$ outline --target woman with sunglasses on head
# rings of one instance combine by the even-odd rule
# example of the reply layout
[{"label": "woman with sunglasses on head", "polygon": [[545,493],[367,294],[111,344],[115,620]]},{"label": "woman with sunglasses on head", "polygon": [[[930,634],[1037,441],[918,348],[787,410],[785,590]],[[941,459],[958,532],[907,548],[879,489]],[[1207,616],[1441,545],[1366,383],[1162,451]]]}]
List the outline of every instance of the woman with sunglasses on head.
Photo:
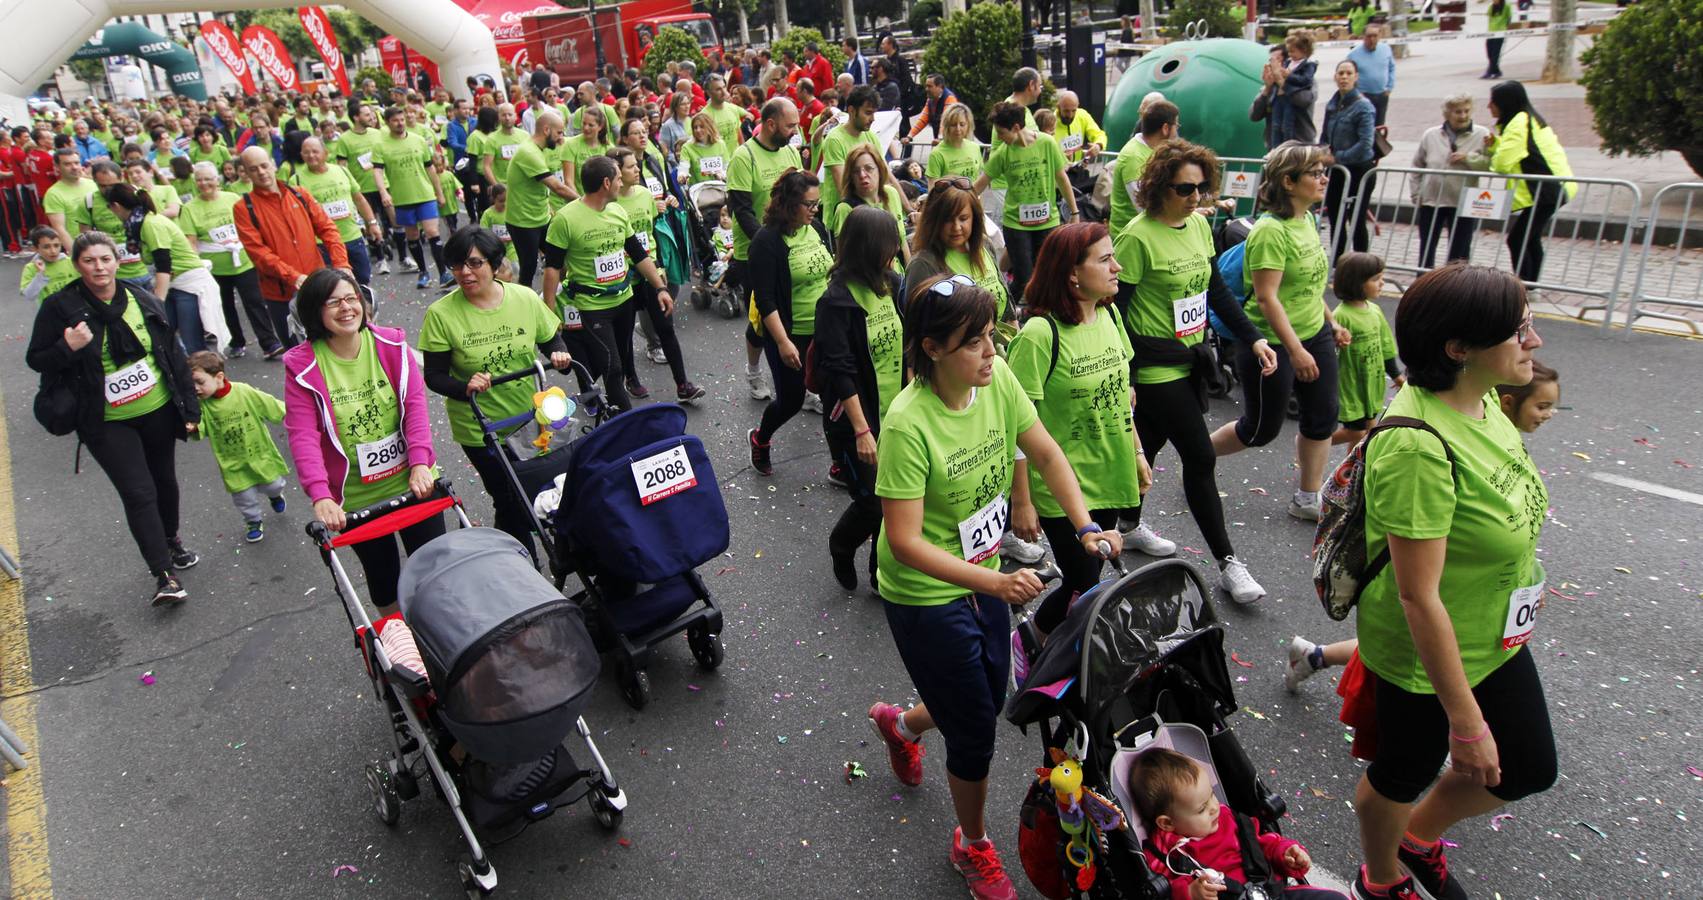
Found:
[{"label": "woman with sunglasses on head", "polygon": [[[987,234],[982,205],[968,177],[948,175],[933,182],[924,202],[912,243],[912,255],[905,272],[906,286],[918,285],[933,278],[958,274],[967,276],[995,297],[997,320],[1006,321],[1010,309],[1006,284]],[[948,112],[959,107],[950,106]]]},{"label": "woman with sunglasses on head", "polygon": [[1325,197],[1328,148],[1289,141],[1267,154],[1259,189],[1260,216],[1246,238],[1243,281],[1249,297],[1244,306],[1249,318],[1276,353],[1277,367],[1270,372],[1251,344],[1237,341],[1235,363],[1243,394],[1243,413],[1238,420],[1221,425],[1211,436],[1215,454],[1220,457],[1268,444],[1281,433],[1291,392],[1298,398],[1300,417],[1296,448],[1299,482],[1287,508],[1290,516],[1307,521],[1319,519],[1319,493],[1338,416],[1337,346],[1349,343],[1352,335],[1337,324],[1323,297],[1330,267],[1311,208]]},{"label": "woman with sunglasses on head", "polygon": [[[857,583],[854,555],[859,548],[877,534],[881,521],[880,503],[875,493],[877,448],[882,419],[904,384],[903,333],[899,276],[890,269],[899,249],[899,239],[886,212],[872,207],[852,209],[840,224],[840,248],[825,292],[818,301],[815,343],[823,397],[840,411],[824,419],[824,431],[832,460],[842,468],[853,500],[829,534],[829,549],[835,576],[845,590],[855,590]],[[872,547],[868,564],[873,589],[876,555]]]},{"label": "woman with sunglasses on head", "polygon": [[1010,667],[1010,606],[1022,606],[1042,593],[1042,582],[1031,569],[1000,573],[997,545],[1009,519],[1007,499],[1013,487],[1015,452],[1019,446],[1060,504],[1084,553],[1097,554],[1103,541],[1114,555],[1122,548],[1118,533],[1093,522],[1069,461],[1042,423],[1022,384],[993,349],[994,298],[963,275],[921,284],[908,303],[905,321],[906,362],[915,375],[890,406],[877,449],[877,490],[884,520],[877,545],[880,593],[898,652],[922,702],[908,710],[879,701],[870,708],[869,718],[886,746],[895,775],[906,785],[918,786],[923,778],[921,734],[938,726],[946,743],[948,782],[958,823],[948,856],[979,898],[1014,898],[1016,894],[985,828],[987,777]]},{"label": "woman with sunglasses on head", "polygon": [[761,333],[776,395],[766,406],[758,426],[748,432],[752,466],[760,475],[772,475],[771,443],[774,433],[802,409],[806,395],[803,367],[814,334],[817,302],[826,290],[834,258],[832,238],[814,215],[820,203],[820,181],[809,173],[790,169],[775,183],[764,217],[764,224],[751,242],[749,268],[753,296],[752,325]]},{"label": "woman with sunglasses on head", "polygon": [[468,399],[478,394],[481,412],[490,420],[509,418],[530,409],[535,388],[531,378],[492,386],[493,377],[532,367],[537,354],[542,352],[556,369],[566,369],[571,360],[560,335],[561,320],[530,287],[495,280],[495,266],[500,266],[506,249],[500,237],[488,229],[471,225],[456,232],[445,247],[445,257],[458,286],[427,309],[419,338],[426,387],[445,397],[445,408],[453,437],[477,472],[494,504],[496,526],[511,535],[535,554],[528,499],[516,495],[496,452],[487,446]]},{"label": "woman with sunglasses on head", "polygon": [[[1143,209],[1116,238],[1120,301],[1134,350],[1135,427],[1149,465],[1169,441],[1182,458],[1184,494],[1193,517],[1221,572],[1220,586],[1236,603],[1253,603],[1265,594],[1231,546],[1215,476],[1216,457],[1205,421],[1207,377],[1215,363],[1205,342],[1208,307],[1253,354],[1260,378],[1276,371],[1277,355],[1236,302],[1217,270],[1211,224],[1195,210],[1205,203],[1218,177],[1218,159],[1211,150],[1178,139],[1160,144],[1147,163],[1138,198]],[[1152,556],[1170,556],[1177,547],[1141,522],[1140,506],[1130,511],[1126,545]]]}]

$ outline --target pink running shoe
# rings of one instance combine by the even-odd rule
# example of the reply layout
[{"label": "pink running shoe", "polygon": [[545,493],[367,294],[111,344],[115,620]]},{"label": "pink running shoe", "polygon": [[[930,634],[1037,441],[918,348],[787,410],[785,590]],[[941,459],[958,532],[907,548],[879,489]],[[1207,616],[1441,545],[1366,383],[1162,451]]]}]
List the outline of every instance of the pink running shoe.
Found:
[{"label": "pink running shoe", "polygon": [[951,863],[966,880],[972,897],[978,900],[1016,900],[1017,894],[1012,883],[1005,873],[997,851],[990,840],[984,840],[968,845],[963,844],[961,829],[955,828],[950,855]]},{"label": "pink running shoe", "polygon": [[906,741],[897,731],[897,721],[903,710],[898,706],[878,701],[869,709],[868,717],[874,730],[887,747],[890,764],[895,775],[904,785],[915,787],[923,782],[922,758],[927,754],[920,742]]}]

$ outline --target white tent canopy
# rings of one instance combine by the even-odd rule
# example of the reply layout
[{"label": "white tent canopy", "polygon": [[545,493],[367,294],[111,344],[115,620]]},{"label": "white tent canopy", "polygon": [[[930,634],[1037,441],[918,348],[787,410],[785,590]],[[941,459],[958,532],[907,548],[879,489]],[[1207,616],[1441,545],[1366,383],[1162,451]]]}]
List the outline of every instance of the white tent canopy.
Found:
[{"label": "white tent canopy", "polygon": [[[30,121],[24,99],[108,21],[116,16],[198,11],[207,9],[206,0],[0,0],[0,33],[7,36],[8,53],[0,54],[0,114],[17,122]],[[444,83],[454,91],[470,76],[479,76],[502,82],[492,31],[451,0],[341,0],[340,5],[364,16],[438,64]],[[246,8],[297,6],[286,0],[248,0]]]}]

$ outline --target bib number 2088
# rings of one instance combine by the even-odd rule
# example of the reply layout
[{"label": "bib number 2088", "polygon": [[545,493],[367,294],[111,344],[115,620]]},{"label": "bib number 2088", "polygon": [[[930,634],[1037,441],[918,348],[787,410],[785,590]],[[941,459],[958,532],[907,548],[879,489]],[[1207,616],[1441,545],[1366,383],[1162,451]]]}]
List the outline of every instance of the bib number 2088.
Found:
[{"label": "bib number 2088", "polygon": [[698,485],[695,474],[684,447],[676,446],[665,451],[634,462],[630,466],[642,505],[648,505]]}]

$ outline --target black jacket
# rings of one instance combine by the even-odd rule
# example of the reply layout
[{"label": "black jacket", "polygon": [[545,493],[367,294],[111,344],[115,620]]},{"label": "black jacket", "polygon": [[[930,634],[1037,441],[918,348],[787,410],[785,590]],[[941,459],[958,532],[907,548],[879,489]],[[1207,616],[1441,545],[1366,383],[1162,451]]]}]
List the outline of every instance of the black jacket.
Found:
[{"label": "black jacket", "polygon": [[[100,350],[106,337],[104,324],[90,312],[88,304],[96,302],[79,279],[44,301],[38,312],[26,354],[26,364],[46,378],[68,378],[79,400],[78,435],[84,442],[105,425],[104,375]],[[116,289],[129,292],[130,301],[140,305],[153,349],[153,360],[173,401],[170,405],[185,423],[197,423],[201,420],[200,404],[194,390],[183,349],[174,330],[166,320],[162,303],[151,293],[120,281]],[[81,350],[72,351],[64,340],[63,331],[81,321],[87,322],[94,339]],[[179,433],[179,440],[187,440],[187,433]]]},{"label": "black jacket", "polygon": [[[749,278],[760,320],[772,312],[777,312],[790,337],[792,326],[792,289],[787,247],[780,228],[764,225],[753,237],[749,252]],[[832,237],[820,221],[812,219],[806,227],[812,227],[832,254],[834,247]]]},{"label": "black jacket", "polygon": [[[813,346],[820,378],[823,383],[825,406],[832,406],[828,401],[842,401],[853,396],[858,397],[865,420],[872,433],[879,434],[879,399],[878,386],[868,341],[867,316],[841,278],[835,276],[818,302],[816,313],[816,331]],[[887,272],[889,295],[897,307],[902,321],[904,312],[900,278],[896,273]],[[851,426],[848,417],[826,420],[825,430],[850,432]]]}]

